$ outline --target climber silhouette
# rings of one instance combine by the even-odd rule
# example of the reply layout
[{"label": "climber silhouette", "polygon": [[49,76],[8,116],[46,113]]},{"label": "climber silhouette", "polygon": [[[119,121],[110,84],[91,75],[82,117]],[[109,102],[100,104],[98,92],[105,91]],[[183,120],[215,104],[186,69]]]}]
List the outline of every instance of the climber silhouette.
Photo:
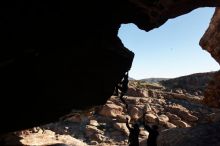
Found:
[{"label": "climber silhouette", "polygon": [[128,72],[126,72],[124,76],[122,81],[116,86],[116,93],[118,96],[118,90],[120,90],[120,96],[119,97],[122,102],[126,105],[126,110],[128,107],[128,106],[126,102],[123,97],[126,93],[128,89],[128,81],[129,83],[128,78]]},{"label": "climber silhouette", "polygon": [[122,92],[125,94],[127,92],[128,88],[128,81],[129,83],[128,78],[128,72],[126,72],[124,76],[124,78],[122,82],[122,86],[121,91]]},{"label": "climber silhouette", "polygon": [[151,127],[147,124],[144,122],[143,123],[144,127],[149,133],[149,135],[147,141],[147,146],[157,146],[157,138],[159,134],[158,130],[158,126],[156,125],[154,125]]},{"label": "climber silhouette", "polygon": [[132,123],[132,127],[130,127],[128,122],[128,118],[126,118],[127,122],[126,120],[126,125],[129,130],[130,134],[129,135],[128,143],[129,141],[129,146],[139,146],[139,135],[140,131],[139,126],[137,123],[133,124]]},{"label": "climber silhouette", "polygon": [[127,91],[128,89],[128,81],[129,83],[128,78],[128,72],[126,72],[122,80],[123,81],[119,81],[121,82],[116,86],[116,90],[120,90],[120,93],[121,91],[124,95]]}]

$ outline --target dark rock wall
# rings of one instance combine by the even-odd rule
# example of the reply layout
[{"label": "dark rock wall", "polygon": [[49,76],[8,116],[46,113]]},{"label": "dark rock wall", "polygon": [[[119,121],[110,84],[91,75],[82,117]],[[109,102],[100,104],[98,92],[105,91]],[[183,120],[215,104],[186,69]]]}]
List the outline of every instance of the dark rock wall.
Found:
[{"label": "dark rock wall", "polygon": [[[104,104],[108,98],[112,95],[115,86],[122,78],[131,66],[134,54],[124,47],[117,35],[120,24],[118,13],[122,4],[115,1],[110,2],[92,1],[82,1],[78,2],[72,1],[36,1],[23,1],[1,2],[0,25],[1,48],[0,53],[1,58],[0,67],[1,76],[0,79],[1,90],[0,95],[3,100],[1,104],[7,105],[6,108],[1,106],[0,113],[5,120],[1,120],[0,132],[4,131],[20,129],[53,121],[66,114],[74,108],[81,109],[87,108],[92,106]],[[14,124],[14,115],[18,115],[17,124]]]},{"label": "dark rock wall", "polygon": [[212,107],[219,108],[220,106],[220,82],[219,84],[220,78],[220,71],[219,71],[215,73],[213,78],[208,85],[206,89],[204,94],[205,98],[204,99],[204,103]]}]

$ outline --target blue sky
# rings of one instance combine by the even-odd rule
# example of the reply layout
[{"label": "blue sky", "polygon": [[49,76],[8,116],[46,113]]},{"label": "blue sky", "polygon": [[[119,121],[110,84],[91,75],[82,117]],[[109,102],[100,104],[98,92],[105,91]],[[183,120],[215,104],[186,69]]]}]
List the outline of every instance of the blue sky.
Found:
[{"label": "blue sky", "polygon": [[181,16],[174,19],[168,20],[164,25],[159,28],[146,32],[137,28],[134,24],[123,24],[120,29],[118,34],[122,41],[124,45],[135,53],[135,56],[132,67],[129,73],[129,76],[138,79],[156,77],[161,77],[172,78],[199,72],[215,71],[220,69],[219,64],[213,59],[209,53],[202,49],[199,45],[199,41],[205,31],[208,27],[211,18],[214,12],[214,8],[202,8],[194,10],[190,13]]}]

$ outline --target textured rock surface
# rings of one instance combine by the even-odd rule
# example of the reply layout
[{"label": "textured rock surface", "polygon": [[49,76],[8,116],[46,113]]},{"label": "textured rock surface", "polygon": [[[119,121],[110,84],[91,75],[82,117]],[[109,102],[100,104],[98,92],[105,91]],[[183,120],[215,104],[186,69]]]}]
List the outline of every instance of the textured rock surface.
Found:
[{"label": "textured rock surface", "polygon": [[[46,130],[42,133],[35,133],[26,137],[27,138],[20,141],[25,145],[49,145],[58,144],[66,146],[87,146],[87,144],[79,140],[74,138],[69,135],[61,135],[57,136],[55,132],[48,130]],[[65,144],[65,145],[63,144],[64,142]],[[57,138],[58,137],[60,138]]]},{"label": "textured rock surface", "polygon": [[139,97],[148,97],[148,92],[143,93],[141,90],[136,88],[131,87],[129,88],[128,89],[128,90],[126,94],[126,95],[130,96]]},{"label": "textured rock surface", "polygon": [[[205,0],[201,1],[187,0],[176,1],[170,0],[147,1],[137,0],[121,0],[101,1],[97,0],[93,1],[41,1],[37,2],[33,1],[23,1],[1,2],[1,31],[0,35],[1,45],[0,56],[0,72],[1,98],[5,98],[2,104],[6,105],[6,109],[0,106],[1,115],[4,120],[1,121],[0,132],[11,131],[30,127],[54,121],[71,111],[72,108],[84,109],[92,106],[104,104],[113,93],[116,84],[120,82],[124,74],[131,66],[134,54],[124,47],[117,35],[121,23],[134,23],[140,28],[147,31],[160,26],[166,22],[169,18],[173,18],[191,11],[199,7],[212,6],[220,6],[220,1]],[[19,115],[16,125],[13,123],[14,119],[12,115]],[[88,84],[92,84],[88,89]]]},{"label": "textured rock surface", "polygon": [[125,123],[115,123],[114,126],[116,129],[122,132],[128,136],[129,135],[129,131]]},{"label": "textured rock surface", "polygon": [[142,118],[143,114],[142,110],[140,108],[136,107],[132,107],[129,111],[129,112],[131,116],[132,121],[133,120],[137,120],[141,118]]},{"label": "textured rock surface", "polygon": [[[179,89],[183,89],[185,93],[186,90],[189,93],[193,94],[198,93],[196,94],[200,95],[198,94],[203,95],[204,89],[206,88],[207,84],[212,78],[214,74],[214,72],[209,72],[205,73],[197,73],[190,75],[179,77],[173,79],[162,81],[161,80],[162,85],[166,86],[168,89],[172,89],[176,91],[175,92],[179,94],[184,92],[182,90],[180,91]],[[171,96],[175,96],[175,93],[174,95]],[[181,97],[182,96],[178,97],[181,98]]]},{"label": "textured rock surface", "polygon": [[210,23],[209,27],[201,39],[200,42],[201,47],[209,52],[216,60],[216,61],[220,63],[220,41],[219,43],[220,37],[220,8],[216,8],[216,10],[212,19]]},{"label": "textured rock surface", "polygon": [[106,104],[106,106],[105,104],[99,113],[101,115],[109,117],[116,117],[117,115],[121,115],[123,110],[124,109],[120,106],[118,106],[114,104]]},{"label": "textured rock surface", "polygon": [[208,105],[213,107],[220,108],[220,82],[219,83],[220,77],[220,71],[218,72],[214,75],[214,77],[210,82],[206,89],[204,94],[205,96],[204,103]]},{"label": "textured rock surface", "polygon": [[157,117],[153,114],[146,114],[145,117],[146,122],[152,123],[156,123],[157,119],[156,121]]},{"label": "textured rock surface", "polygon": [[159,118],[159,122],[165,123],[169,121],[169,118],[165,115],[160,115]]},{"label": "textured rock surface", "polygon": [[[200,41],[200,44],[203,49],[207,50],[218,63],[220,63],[220,23],[220,8],[216,8],[216,10],[212,19],[210,23],[209,27],[205,33]],[[214,75],[214,79],[210,82],[207,89],[205,93],[205,103],[211,106],[216,107],[220,107],[220,81],[219,83],[220,76],[220,72],[219,72]]]},{"label": "textured rock surface", "polygon": [[[131,125],[137,122],[140,126],[140,130],[139,139],[140,145],[146,145],[146,141],[149,133],[144,129],[143,122],[144,122],[150,125],[158,125],[160,134],[164,143],[171,145],[180,144],[185,144],[187,140],[196,138],[197,140],[204,137],[212,139],[214,134],[212,130],[210,135],[210,131],[205,128],[201,128],[195,132],[189,133],[188,137],[186,133],[190,127],[194,128],[199,125],[210,124],[217,122],[220,122],[220,109],[207,107],[206,105],[201,104],[196,104],[182,98],[178,99],[171,97],[167,98],[165,95],[163,98],[157,97],[128,97],[124,99],[128,104],[129,110],[133,107],[138,107],[136,113],[145,111],[146,115],[142,118],[129,120]],[[131,119],[133,112],[126,112],[113,118],[111,114],[102,115],[99,111],[106,106],[100,106],[87,110],[75,110],[66,117],[65,121],[61,121],[19,132],[23,143],[27,142],[31,145],[40,144],[47,144],[60,142],[67,145],[72,144],[74,145],[75,139],[82,141],[86,144],[91,145],[107,146],[108,145],[128,145],[128,136],[129,132],[125,124],[127,120],[125,118]],[[112,96],[107,102],[106,105],[110,105],[116,109],[120,109],[124,107],[120,98],[116,96]],[[2,145],[1,140],[7,141],[7,145],[12,145],[13,139],[11,136],[4,139],[0,136],[0,144]],[[218,144],[220,139],[217,139],[207,143],[211,144],[215,143]],[[187,120],[193,116],[198,117],[198,120]],[[167,129],[173,129],[171,134],[166,135],[166,131],[170,131]],[[167,107],[171,107],[170,112],[167,112]],[[187,118],[183,117],[189,113],[192,116],[186,116]],[[192,145],[199,142],[194,142],[187,145]],[[160,92],[167,92],[161,88]],[[218,127],[216,127],[216,134],[218,134]],[[182,118],[177,116],[179,112]],[[212,129],[214,129],[216,125],[214,123]],[[154,89],[157,93],[159,89]],[[139,101],[150,101],[148,102],[141,102]],[[65,135],[68,135],[65,140]],[[73,137],[72,139],[67,137]],[[178,128],[185,127],[182,129]]]},{"label": "textured rock surface", "polygon": [[220,145],[220,140],[219,142],[220,137],[219,133],[218,133],[220,129],[220,124],[219,122],[217,123],[200,125],[192,128],[181,129],[170,129],[161,133],[158,139],[158,146],[198,146],[196,145],[203,146],[215,146]]},{"label": "textured rock surface", "polygon": [[184,121],[194,122],[192,121],[197,121],[198,119],[199,118],[195,116],[190,113],[189,110],[188,111],[185,107],[178,105],[171,105],[173,106],[168,106],[166,107],[167,111],[171,112],[179,116],[180,118],[186,120]]}]

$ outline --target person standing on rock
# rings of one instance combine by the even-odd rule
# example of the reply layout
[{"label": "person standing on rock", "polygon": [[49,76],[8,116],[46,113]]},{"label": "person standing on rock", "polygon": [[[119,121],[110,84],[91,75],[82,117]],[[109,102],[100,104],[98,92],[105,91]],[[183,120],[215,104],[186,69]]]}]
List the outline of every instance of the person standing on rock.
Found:
[{"label": "person standing on rock", "polygon": [[128,81],[129,83],[128,76],[128,72],[126,72],[122,80],[121,82],[120,80],[120,83],[116,85],[115,90],[115,95],[118,95],[118,90],[122,93],[120,94],[125,94],[127,92],[128,88]]},{"label": "person standing on rock", "polygon": [[127,110],[128,106],[126,102],[123,97],[126,93],[128,89],[128,81],[129,83],[128,78],[128,72],[126,72],[121,83],[121,86],[117,86],[117,91],[119,89],[121,91],[120,95],[120,99],[125,105]]},{"label": "person standing on rock", "polygon": [[139,135],[140,131],[139,126],[137,123],[133,124],[132,127],[130,127],[128,121],[129,121],[128,118],[126,118],[127,122],[126,121],[126,125],[129,130],[130,134],[129,135],[129,139],[128,140],[129,146],[139,146]]}]

